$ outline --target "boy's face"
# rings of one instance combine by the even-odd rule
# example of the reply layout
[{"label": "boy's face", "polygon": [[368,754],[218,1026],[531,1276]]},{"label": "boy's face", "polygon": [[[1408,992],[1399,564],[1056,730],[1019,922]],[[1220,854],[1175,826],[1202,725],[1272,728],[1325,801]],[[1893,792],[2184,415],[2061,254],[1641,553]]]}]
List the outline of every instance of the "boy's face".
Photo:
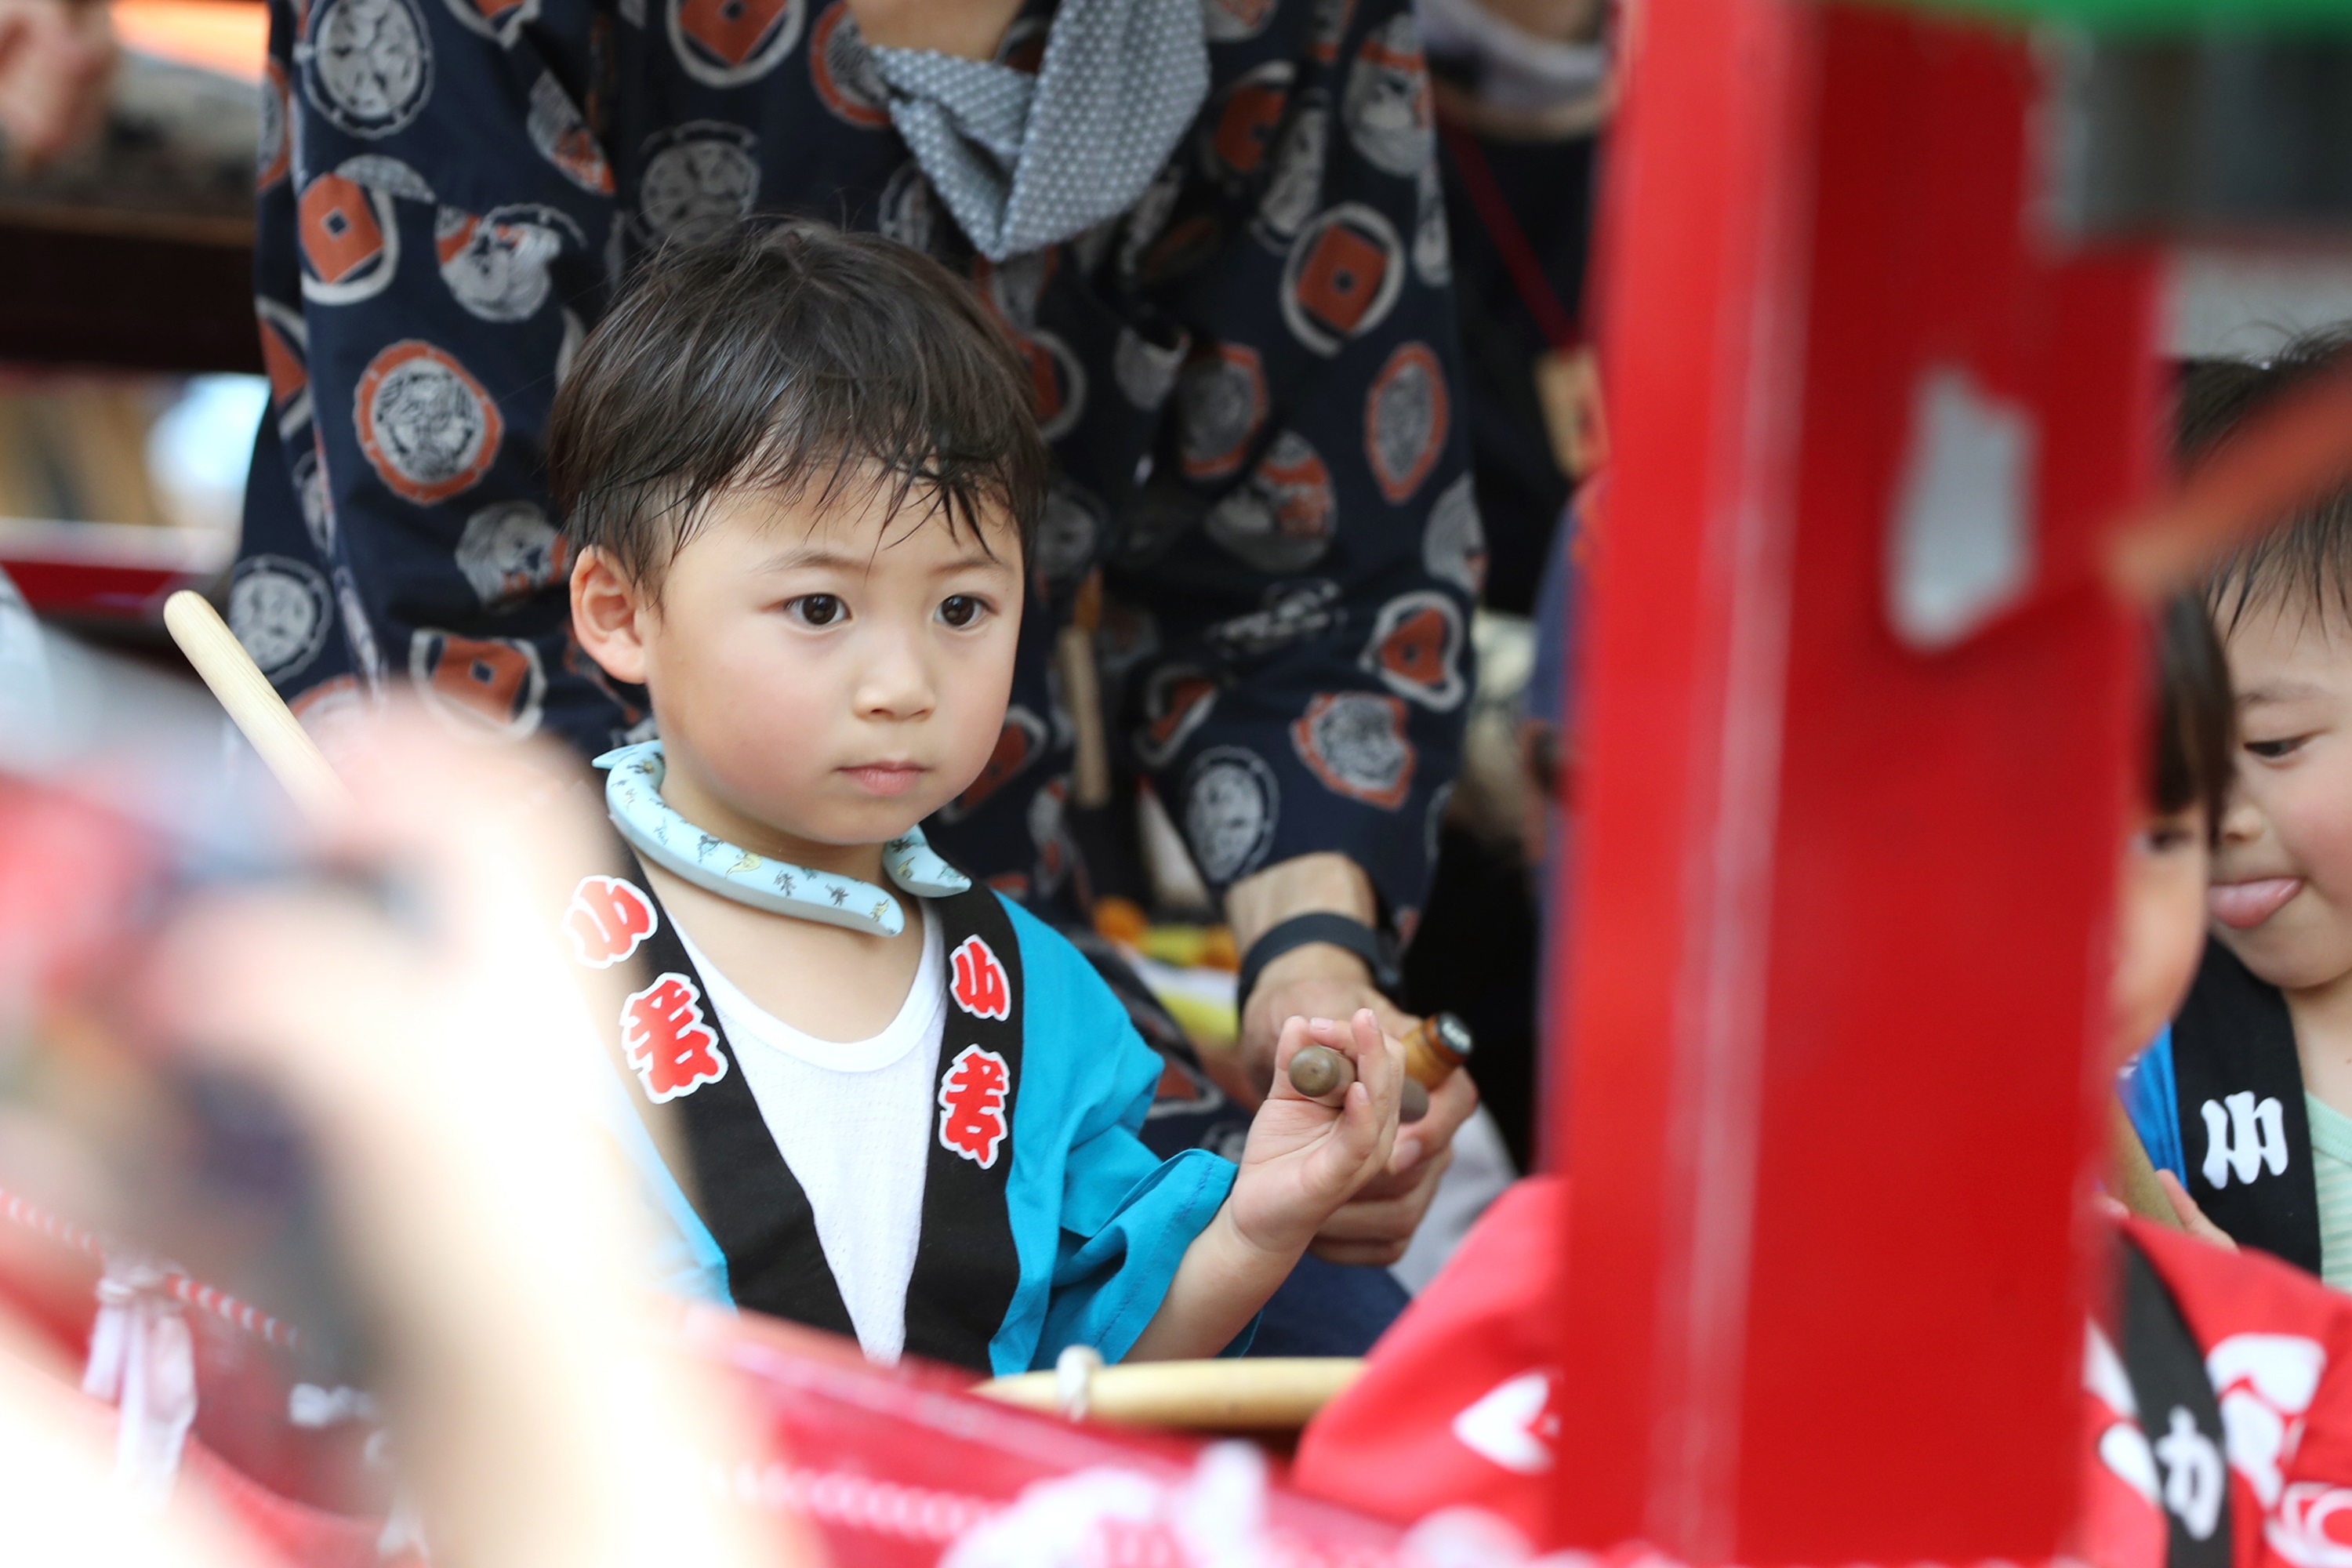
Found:
[{"label": "boy's face", "polygon": [[2210,860],[2207,808],[2198,805],[2174,815],[2147,814],[2126,845],[2117,889],[2116,962],[2111,988],[2112,1056],[2116,1064],[2147,1046],[2181,1005],[2193,979],[2206,934],[2206,900]]},{"label": "boy's face", "polygon": [[2335,613],[2318,613],[2298,596],[2282,595],[2250,606],[2225,640],[2238,707],[2242,745],[2209,901],[2219,936],[2261,979],[2290,991],[2326,984],[2352,972],[2352,629]]},{"label": "boy's face", "polygon": [[713,500],[708,523],[676,557],[653,604],[601,560],[574,566],[574,621],[584,647],[614,676],[648,687],[668,763],[665,794],[688,819],[718,835],[790,858],[794,844],[845,846],[885,843],[955,797],[977,776],[997,744],[1009,696],[1023,595],[1018,531],[1002,515],[982,521],[986,549],[967,525],[952,531],[917,500],[886,524],[883,494],[855,485],[830,509],[780,502],[771,492],[726,492]]}]

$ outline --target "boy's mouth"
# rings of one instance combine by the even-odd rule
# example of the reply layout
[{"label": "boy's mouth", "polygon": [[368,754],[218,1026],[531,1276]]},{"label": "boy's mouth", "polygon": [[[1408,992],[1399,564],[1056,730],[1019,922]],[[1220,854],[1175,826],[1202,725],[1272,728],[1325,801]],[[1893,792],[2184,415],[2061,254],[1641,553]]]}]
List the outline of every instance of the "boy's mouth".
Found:
[{"label": "boy's mouth", "polygon": [[910,763],[876,763],[841,769],[840,772],[869,793],[885,797],[897,796],[910,789],[928,770],[921,765]]},{"label": "boy's mouth", "polygon": [[2214,918],[2233,930],[2246,931],[2265,921],[2297,893],[2304,884],[2300,878],[2286,877],[2263,879],[2232,883],[2218,883],[2208,889],[2209,910]]}]

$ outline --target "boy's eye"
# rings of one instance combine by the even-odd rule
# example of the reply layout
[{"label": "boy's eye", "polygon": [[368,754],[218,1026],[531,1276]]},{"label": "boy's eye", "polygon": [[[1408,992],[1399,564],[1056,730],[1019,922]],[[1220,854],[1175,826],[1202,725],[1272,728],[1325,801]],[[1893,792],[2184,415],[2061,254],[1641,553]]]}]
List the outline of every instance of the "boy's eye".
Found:
[{"label": "boy's eye", "polygon": [[940,618],[952,628],[964,629],[975,625],[986,613],[987,607],[984,602],[974,596],[959,595],[950,596],[943,600],[939,610]]},{"label": "boy's eye", "polygon": [[847,617],[847,606],[838,596],[825,594],[805,595],[789,601],[785,606],[788,615],[803,625],[818,627],[835,625]]},{"label": "boy's eye", "polygon": [[2186,811],[2172,811],[2165,816],[2147,816],[2140,819],[2140,830],[2131,837],[2132,851],[2153,859],[2189,852],[2205,842],[2211,826],[2203,806],[2191,806]]},{"label": "boy's eye", "polygon": [[2193,806],[2185,811],[2145,819],[2134,840],[2134,847],[2138,854],[2150,857],[2165,857],[2190,850],[2207,837],[2208,819],[2203,808]]},{"label": "boy's eye", "polygon": [[2255,755],[2269,760],[2277,760],[2291,754],[2301,747],[2309,737],[2296,736],[2284,739],[2245,742],[2245,749]]}]

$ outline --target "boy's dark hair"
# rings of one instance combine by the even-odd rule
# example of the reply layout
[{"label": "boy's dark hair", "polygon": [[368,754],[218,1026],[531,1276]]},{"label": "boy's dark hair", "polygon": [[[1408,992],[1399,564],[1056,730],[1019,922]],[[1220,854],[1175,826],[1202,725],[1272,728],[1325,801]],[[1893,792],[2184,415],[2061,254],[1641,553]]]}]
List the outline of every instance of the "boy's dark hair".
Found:
[{"label": "boy's dark hair", "polygon": [[881,237],[789,221],[745,225],[709,243],[664,248],[646,260],[580,350],[553,405],[548,442],[551,488],[571,547],[605,550],[627,576],[656,593],[666,569],[702,523],[709,500],[726,489],[759,488],[828,504],[867,473],[883,477],[892,514],[911,502],[975,532],[983,510],[1001,506],[1018,524],[1024,551],[1045,493],[1049,458],[1032,411],[1032,384],[1006,336],[962,280],[921,253]]},{"label": "boy's dark hair", "polygon": [[2152,805],[2160,815],[2171,816],[2201,805],[2206,810],[2209,835],[2218,838],[2222,805],[2232,774],[2235,742],[2235,705],[2225,657],[2200,594],[2176,595],[2159,610],[2154,633],[2158,682],[2150,775]]},{"label": "boy's dark hair", "polygon": [[[2206,602],[2225,634],[2254,605],[2298,597],[2312,614],[2335,613],[2352,621],[2352,490],[2339,490],[2300,510],[2271,531],[2234,549],[2207,578]],[[2352,323],[2299,336],[2263,364],[2215,360],[2193,362],[2183,368],[2179,384],[2176,447],[2179,467],[2189,469],[2226,444],[2247,419],[2342,362],[2339,356],[2352,350]]]}]

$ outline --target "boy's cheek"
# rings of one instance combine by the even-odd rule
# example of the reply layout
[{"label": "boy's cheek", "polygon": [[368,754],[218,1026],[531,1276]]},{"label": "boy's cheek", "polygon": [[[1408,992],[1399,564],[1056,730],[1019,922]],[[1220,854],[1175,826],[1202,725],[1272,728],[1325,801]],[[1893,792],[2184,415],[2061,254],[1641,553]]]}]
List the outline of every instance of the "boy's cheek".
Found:
[{"label": "boy's cheek", "polygon": [[2218,880],[2285,873],[2304,879],[2303,892],[2277,914],[2256,929],[2237,932],[2217,924],[2214,931],[2262,980],[2293,989],[2325,984],[2352,971],[2352,768],[2311,766],[2263,779],[2250,795],[2263,816],[2271,845],[2257,841],[2250,854],[2222,857],[2215,870]]},{"label": "boy's cheek", "polygon": [[2352,912],[2352,748],[2336,746],[2312,766],[2274,781],[2252,795],[2297,872],[2340,908]]}]

